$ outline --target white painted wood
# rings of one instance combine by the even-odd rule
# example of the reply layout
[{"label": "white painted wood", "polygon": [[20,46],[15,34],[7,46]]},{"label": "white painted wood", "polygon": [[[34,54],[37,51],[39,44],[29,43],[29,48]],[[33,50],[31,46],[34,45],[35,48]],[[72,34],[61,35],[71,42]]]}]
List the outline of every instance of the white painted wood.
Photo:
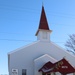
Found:
[{"label": "white painted wood", "polygon": [[[53,59],[58,60],[62,59],[64,57],[65,55],[65,57],[69,62],[72,66],[75,66],[75,56],[72,55],[62,48],[51,42],[43,41],[38,41],[36,42],[31,44],[18,49],[9,53],[8,56],[9,60],[7,61],[9,61],[8,66],[9,64],[9,74],[11,75],[12,73],[12,69],[18,69],[18,74],[21,75],[22,75],[22,69],[27,69],[27,75],[36,75],[35,72],[35,67],[34,63],[35,65],[34,60],[38,60],[40,57],[41,59],[42,60],[48,61],[46,60],[48,60],[47,57],[49,58],[48,56],[52,57]],[[38,63],[38,67],[40,67],[36,69],[38,70],[41,66],[42,67],[43,64],[41,65],[42,64],[39,65],[40,62],[41,64],[41,61]],[[47,54],[49,55],[45,57],[43,58],[42,59],[41,56],[45,54]],[[42,61],[42,63],[44,63],[46,62]],[[50,61],[51,58],[49,59]],[[10,59],[9,57],[10,55]]]}]

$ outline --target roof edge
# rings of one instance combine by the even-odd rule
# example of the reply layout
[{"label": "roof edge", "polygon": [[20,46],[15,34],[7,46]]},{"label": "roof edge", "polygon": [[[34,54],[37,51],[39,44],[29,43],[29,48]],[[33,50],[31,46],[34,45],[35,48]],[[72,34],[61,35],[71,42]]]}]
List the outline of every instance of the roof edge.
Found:
[{"label": "roof edge", "polygon": [[45,54],[41,56],[35,59],[34,58],[34,62],[39,59],[45,57],[43,56],[47,56],[51,58],[52,60],[53,58],[53,61],[57,62],[57,60],[51,56],[47,54]]},{"label": "roof edge", "polygon": [[38,29],[35,35],[36,36],[37,36],[39,31],[43,31],[50,32],[51,34],[52,30],[48,30],[42,29]]},{"label": "roof edge", "polygon": [[8,56],[9,55],[22,49],[35,44],[41,41],[38,41],[40,40],[36,41],[32,43],[21,47],[14,50],[10,52],[8,52]]}]

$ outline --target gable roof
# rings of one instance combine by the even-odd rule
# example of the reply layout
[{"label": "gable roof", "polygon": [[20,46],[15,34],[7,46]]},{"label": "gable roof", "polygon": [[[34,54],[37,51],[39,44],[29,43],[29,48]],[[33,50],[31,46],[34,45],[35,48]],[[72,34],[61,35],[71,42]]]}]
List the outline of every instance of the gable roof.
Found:
[{"label": "gable roof", "polygon": [[54,64],[52,62],[48,61],[46,64],[45,63],[41,69],[39,69],[39,73],[41,71],[45,73],[46,71],[50,71],[48,70],[53,67]]},{"label": "gable roof", "polygon": [[48,62],[38,71],[41,71],[45,73],[55,72],[59,72],[63,74],[67,74],[75,72],[75,68],[64,58],[59,61],[55,63]]},{"label": "gable roof", "polygon": [[34,61],[37,61],[43,59],[44,57],[51,58],[49,60],[53,63],[55,63],[57,60],[49,55],[47,54],[45,54],[35,59]]},{"label": "gable roof", "polygon": [[64,58],[54,64],[55,65],[55,69],[54,70],[59,72],[63,74],[67,74],[75,72],[75,68]]}]

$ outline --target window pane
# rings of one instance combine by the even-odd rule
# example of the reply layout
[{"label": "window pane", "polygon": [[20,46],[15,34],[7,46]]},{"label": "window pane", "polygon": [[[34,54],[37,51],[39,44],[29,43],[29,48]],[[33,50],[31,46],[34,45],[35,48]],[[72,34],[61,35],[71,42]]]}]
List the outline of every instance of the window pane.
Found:
[{"label": "window pane", "polygon": [[22,69],[22,75],[26,75],[26,69]]}]

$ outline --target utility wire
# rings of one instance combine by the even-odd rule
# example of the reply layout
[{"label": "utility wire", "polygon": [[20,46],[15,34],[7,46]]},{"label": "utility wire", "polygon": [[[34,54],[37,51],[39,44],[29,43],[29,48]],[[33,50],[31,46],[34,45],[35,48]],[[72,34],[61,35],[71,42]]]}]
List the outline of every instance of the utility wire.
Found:
[{"label": "utility wire", "polygon": [[0,34],[3,34],[1,35],[6,34],[10,34],[14,35],[12,34],[17,35],[27,35],[32,36],[34,35],[28,34],[21,33],[17,33],[13,32],[15,33],[9,32],[0,32]]},{"label": "utility wire", "polygon": [[[16,7],[10,6],[5,5],[5,7],[0,7],[0,9],[4,9],[2,8],[7,9],[11,10],[10,9],[12,10],[12,7],[15,11],[15,9],[20,10],[27,10],[25,11],[29,10],[28,11],[33,11],[31,10],[38,12],[41,10],[29,8],[20,7]],[[58,14],[68,15],[75,16],[75,15],[66,13],[55,12],[54,10],[54,12],[49,10],[49,8],[47,12],[50,12]],[[32,12],[28,12],[30,13]]]},{"label": "utility wire", "polygon": [[34,42],[31,40],[23,40],[11,39],[0,39],[0,40],[5,41],[19,41],[30,42]]},{"label": "utility wire", "polygon": [[[34,42],[34,40],[23,40],[11,39],[0,39],[2,41],[15,41],[16,42],[18,41],[21,42],[19,41],[24,42]],[[66,43],[64,42],[52,42],[55,43]]]},{"label": "utility wire", "polygon": [[[14,10],[12,11],[16,10],[14,11],[24,10],[23,13],[25,10],[25,14],[27,11],[27,13],[31,13],[36,14],[37,13],[38,14],[39,14],[39,10],[35,9],[33,9],[27,8],[29,9],[21,7],[17,8],[11,8],[13,7],[9,8],[11,7],[6,7],[4,8],[0,7],[0,9],[1,9]],[[75,19],[74,15],[75,17],[75,15],[72,14],[62,13],[50,11],[48,9],[48,13],[46,13],[51,15],[52,17],[52,15],[55,16],[66,18],[68,18]],[[23,11],[19,11],[21,12]],[[49,13],[49,12],[50,12],[51,13]],[[53,15],[53,13],[54,13],[54,14]],[[59,14],[60,14],[60,15],[59,16]],[[36,12],[36,13],[35,13],[35,12]]]}]

